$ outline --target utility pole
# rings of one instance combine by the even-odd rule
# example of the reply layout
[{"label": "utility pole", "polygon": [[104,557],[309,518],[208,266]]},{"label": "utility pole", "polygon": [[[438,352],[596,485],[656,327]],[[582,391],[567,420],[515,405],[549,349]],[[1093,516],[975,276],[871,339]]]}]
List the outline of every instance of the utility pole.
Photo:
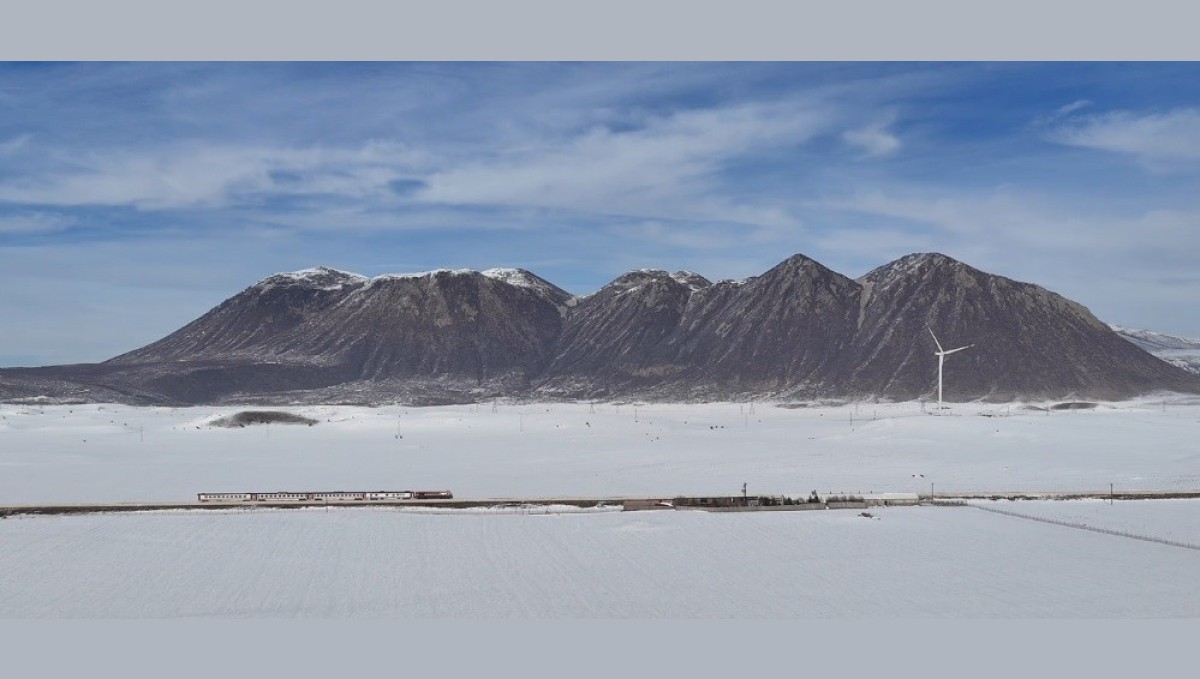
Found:
[{"label": "utility pole", "polygon": [[1114,483],[1110,483],[1110,507],[1113,503],[1114,487]]},{"label": "utility pole", "polygon": [[743,505],[746,505],[748,501],[747,498],[747,485],[744,481],[742,488],[743,501]]}]

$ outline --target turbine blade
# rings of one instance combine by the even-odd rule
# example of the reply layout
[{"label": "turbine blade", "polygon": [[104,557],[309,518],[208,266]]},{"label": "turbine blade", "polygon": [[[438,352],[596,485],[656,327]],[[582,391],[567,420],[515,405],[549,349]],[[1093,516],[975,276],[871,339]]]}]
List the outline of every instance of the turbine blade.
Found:
[{"label": "turbine blade", "polygon": [[975,345],[969,345],[962,347],[943,352],[944,356],[945,355],[951,354],[971,347]]},{"label": "turbine blade", "polygon": [[942,351],[943,349],[932,330],[932,328],[927,325],[927,327],[937,346],[939,351]]}]

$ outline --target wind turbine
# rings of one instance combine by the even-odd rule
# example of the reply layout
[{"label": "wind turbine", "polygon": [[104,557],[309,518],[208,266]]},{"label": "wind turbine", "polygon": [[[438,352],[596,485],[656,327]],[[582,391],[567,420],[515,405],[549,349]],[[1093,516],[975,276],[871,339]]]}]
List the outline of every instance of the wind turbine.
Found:
[{"label": "wind turbine", "polygon": [[934,354],[938,357],[938,413],[940,416],[942,410],[943,366],[945,356],[974,346],[973,344],[954,349],[948,351],[943,349],[933,332],[931,327],[927,327],[939,350]]}]

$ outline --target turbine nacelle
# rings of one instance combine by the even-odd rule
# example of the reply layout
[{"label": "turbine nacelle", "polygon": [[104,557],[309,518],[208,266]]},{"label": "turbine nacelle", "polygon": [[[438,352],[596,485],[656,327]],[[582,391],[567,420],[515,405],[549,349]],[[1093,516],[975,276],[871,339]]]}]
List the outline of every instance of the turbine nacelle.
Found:
[{"label": "turbine nacelle", "polygon": [[934,352],[934,355],[941,356],[945,356],[975,346],[974,344],[967,345],[956,349],[948,350],[944,351]]}]

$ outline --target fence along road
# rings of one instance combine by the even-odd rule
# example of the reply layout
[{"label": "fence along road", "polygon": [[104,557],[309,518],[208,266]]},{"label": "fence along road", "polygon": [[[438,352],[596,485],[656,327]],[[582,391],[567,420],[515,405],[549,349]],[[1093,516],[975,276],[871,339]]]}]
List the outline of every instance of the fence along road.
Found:
[{"label": "fence along road", "polygon": [[1172,540],[1093,526],[1081,523],[1035,516],[1012,511],[986,507],[976,504],[969,504],[968,506],[984,511],[1022,519],[1034,521],[1105,534],[1200,551],[1200,545],[1186,542]]}]

